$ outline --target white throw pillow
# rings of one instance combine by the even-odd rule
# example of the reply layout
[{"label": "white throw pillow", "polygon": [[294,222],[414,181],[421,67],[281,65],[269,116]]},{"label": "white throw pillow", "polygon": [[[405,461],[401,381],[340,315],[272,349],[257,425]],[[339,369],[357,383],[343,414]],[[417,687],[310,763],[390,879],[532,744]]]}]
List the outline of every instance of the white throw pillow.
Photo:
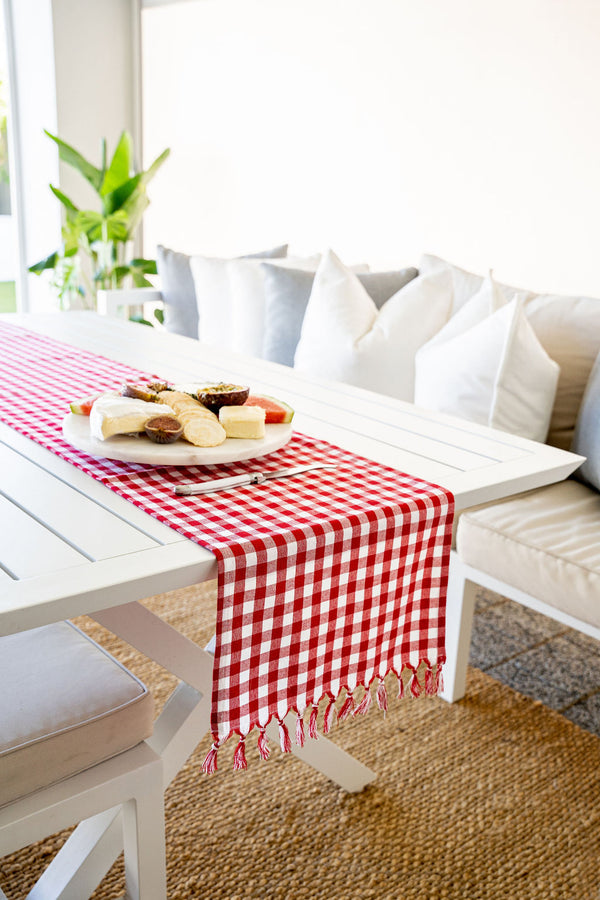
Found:
[{"label": "white throw pillow", "polygon": [[468,327],[463,331],[452,318],[444,330],[416,354],[415,404],[449,414],[535,440],[544,441],[547,435],[560,368],[547,354],[537,338],[523,310],[522,300],[516,296],[507,304],[490,276],[484,283],[480,291],[463,306],[460,312]]},{"label": "white throw pillow", "polygon": [[[198,338],[202,343],[259,357],[261,356],[264,331],[265,299],[264,275],[259,263],[265,260],[245,258],[226,259],[194,256],[189,261],[194,282],[199,321]],[[305,258],[291,257],[269,260],[274,263],[315,271],[320,261],[320,254]]]},{"label": "white throw pillow", "polygon": [[324,257],[316,273],[293,365],[299,372],[344,382],[409,401],[414,397],[414,357],[417,349],[434,335],[446,322],[450,313],[452,292],[450,276],[443,273],[424,278],[417,277],[390,298],[379,310],[355,274],[346,267],[333,252],[329,251]]}]

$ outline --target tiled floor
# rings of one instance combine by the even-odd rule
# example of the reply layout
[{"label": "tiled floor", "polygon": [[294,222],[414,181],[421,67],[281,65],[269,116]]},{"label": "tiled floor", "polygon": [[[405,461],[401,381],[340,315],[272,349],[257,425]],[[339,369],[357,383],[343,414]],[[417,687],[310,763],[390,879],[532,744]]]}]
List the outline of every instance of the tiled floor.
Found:
[{"label": "tiled floor", "polygon": [[600,736],[600,642],[497,595],[482,590],[477,599],[474,621],[470,660],[471,664],[518,691],[560,712],[583,728]]}]

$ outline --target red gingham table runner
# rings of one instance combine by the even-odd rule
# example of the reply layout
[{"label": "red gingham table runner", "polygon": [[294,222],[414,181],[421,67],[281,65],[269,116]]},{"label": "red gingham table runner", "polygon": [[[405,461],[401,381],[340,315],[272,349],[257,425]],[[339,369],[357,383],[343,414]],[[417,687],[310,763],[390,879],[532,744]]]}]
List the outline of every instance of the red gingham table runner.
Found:
[{"label": "red gingham table runner", "polygon": [[[152,467],[94,458],[73,448],[63,439],[61,427],[70,400],[129,381],[161,377],[161,373],[150,374],[2,322],[0,326],[0,418],[12,428],[43,445],[188,538],[213,551],[218,561],[218,603],[211,717],[213,745],[204,763],[204,771],[215,770],[217,748],[234,733],[240,737],[234,757],[234,768],[246,767],[244,739],[253,728],[259,728],[258,750],[264,759],[270,754],[264,728],[273,717],[278,721],[282,750],[292,746],[284,718],[289,711],[296,712],[296,742],[304,743],[304,712],[309,709],[308,735],[315,738],[319,703],[327,698],[322,728],[327,733],[336,714],[339,719],[368,709],[373,681],[380,708],[388,707],[383,678],[391,671],[398,676],[399,694],[437,693],[444,658],[445,604],[454,503],[450,492],[296,432],[287,446],[263,459],[218,466]],[[176,483],[313,462],[335,462],[338,468],[202,496],[177,496],[172,489]],[[333,702],[343,695],[345,701],[337,712]]]}]

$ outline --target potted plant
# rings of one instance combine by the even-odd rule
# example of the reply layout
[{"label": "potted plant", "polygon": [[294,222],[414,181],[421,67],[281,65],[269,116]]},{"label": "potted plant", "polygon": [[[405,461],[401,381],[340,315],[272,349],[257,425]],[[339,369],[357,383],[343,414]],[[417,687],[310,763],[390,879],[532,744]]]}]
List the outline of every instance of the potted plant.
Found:
[{"label": "potted plant", "polygon": [[50,185],[52,191],[64,208],[65,216],[62,232],[62,246],[46,258],[31,266],[28,270],[36,275],[50,269],[53,273],[52,283],[56,289],[63,309],[73,305],[76,298],[80,305],[95,309],[98,290],[116,289],[132,285],[137,288],[153,286],[146,276],[156,274],[156,261],[137,257],[127,260],[127,251],[149,202],[146,187],[170,153],[169,149],[164,150],[146,171],[133,173],[131,136],[125,130],[121,135],[111,160],[107,163],[106,139],[102,140],[102,159],[100,168],[93,165],[71,146],[49,132],[44,132],[57,144],[61,160],[73,167],[85,178],[97,194],[99,202],[99,210],[82,210],[57,187]]}]

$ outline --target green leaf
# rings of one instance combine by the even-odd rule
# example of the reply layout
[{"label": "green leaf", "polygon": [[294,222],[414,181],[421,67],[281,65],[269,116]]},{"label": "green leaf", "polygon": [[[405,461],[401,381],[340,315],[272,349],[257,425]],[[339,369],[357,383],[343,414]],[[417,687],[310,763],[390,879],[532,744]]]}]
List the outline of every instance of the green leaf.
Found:
[{"label": "green leaf", "polygon": [[119,210],[123,207],[138,188],[142,177],[141,174],[137,174],[118,186],[110,193],[105,195],[103,201],[104,214],[108,215]]},{"label": "green leaf", "polygon": [[78,208],[64,193],[51,184],[49,186],[52,192],[67,209],[68,210],[74,212],[78,212]]},{"label": "green leaf", "polygon": [[131,272],[131,276],[135,287],[153,287],[152,283],[140,272],[139,272],[132,268]]},{"label": "green leaf", "polygon": [[48,269],[53,269],[56,267],[59,257],[59,252],[55,251],[46,258],[29,267],[28,272],[35,274],[39,274]]},{"label": "green leaf", "polygon": [[76,215],[79,211],[77,206],[61,191],[51,184],[49,186],[52,192],[63,205],[66,209],[66,215],[69,222],[73,221]]},{"label": "green leaf", "polygon": [[45,130],[45,132],[57,145],[59,149],[59,156],[61,160],[75,168],[92,186],[99,193],[103,178],[103,172],[85,159],[79,152],[56,136]]},{"label": "green leaf", "polygon": [[158,308],[154,309],[154,316],[156,319],[161,325],[164,324],[164,310],[161,308]]},{"label": "green leaf", "polygon": [[152,327],[152,323],[140,315],[131,315],[128,320],[134,322],[141,324]]},{"label": "green leaf", "polygon": [[144,186],[148,184],[156,174],[158,170],[166,160],[170,154],[170,148],[167,148],[158,156],[147,170],[141,173]]},{"label": "green leaf", "polygon": [[103,225],[106,225],[106,237],[109,241],[120,242],[124,242],[128,239],[127,217],[120,211],[106,217],[100,213],[93,211],[85,210],[78,213],[76,221],[85,232],[90,243],[93,243],[104,240]]},{"label": "green leaf", "polygon": [[140,258],[136,258],[131,260],[130,266],[145,274],[157,274],[157,270],[156,261],[154,260]]},{"label": "green leaf", "polygon": [[121,135],[108,169],[106,170],[100,192],[101,196],[106,197],[122,186],[130,179],[132,148],[132,140],[130,135],[124,130]]},{"label": "green leaf", "polygon": [[124,205],[121,210],[126,216],[128,220],[128,239],[133,239],[135,231],[141,220],[144,213],[150,202],[145,190],[141,191],[136,191],[127,201]]}]

